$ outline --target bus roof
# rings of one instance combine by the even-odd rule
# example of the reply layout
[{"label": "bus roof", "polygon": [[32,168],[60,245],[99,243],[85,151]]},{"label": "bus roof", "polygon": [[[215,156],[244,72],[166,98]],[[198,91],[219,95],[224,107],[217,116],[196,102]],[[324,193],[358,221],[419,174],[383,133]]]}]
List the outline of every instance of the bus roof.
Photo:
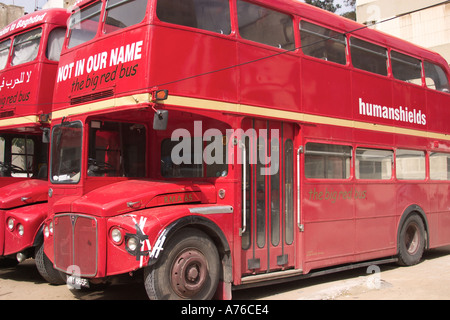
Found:
[{"label": "bus roof", "polygon": [[[394,48],[405,53],[433,61],[440,64],[450,72],[449,64],[442,56],[435,52],[391,35],[380,31],[369,28],[365,25],[311,5],[305,3],[298,0],[245,0],[247,1],[300,17],[346,33],[350,33],[387,47]],[[98,0],[78,0],[75,4],[76,7],[82,7]]]},{"label": "bus roof", "polygon": [[35,13],[28,14],[14,21],[2,29],[0,31],[0,40],[8,37],[16,33],[36,26],[45,23],[50,23],[60,25],[67,25],[67,9],[53,8],[51,9],[46,9],[34,12]]}]

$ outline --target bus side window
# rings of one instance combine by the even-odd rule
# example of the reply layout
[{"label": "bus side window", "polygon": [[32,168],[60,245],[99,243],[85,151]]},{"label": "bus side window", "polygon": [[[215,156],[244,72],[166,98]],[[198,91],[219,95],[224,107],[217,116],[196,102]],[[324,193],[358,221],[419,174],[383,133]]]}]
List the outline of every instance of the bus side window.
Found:
[{"label": "bus side window", "polygon": [[422,73],[421,60],[399,53],[395,51],[391,51],[391,58],[392,70],[394,78],[410,83],[416,84],[422,86]]},{"label": "bus side window", "polygon": [[231,25],[229,4],[229,0],[211,0],[207,1],[197,0],[158,0],[157,9],[157,16],[160,21],[166,22],[199,29],[210,31],[222,34],[231,34]]},{"label": "bus side window", "polygon": [[306,178],[317,179],[348,179],[350,176],[350,172],[352,153],[352,147],[350,146],[315,143],[306,143],[305,160],[305,174]]},{"label": "bus side window", "polygon": [[238,0],[237,4],[239,27],[239,32],[242,38],[264,44],[287,50],[293,50],[295,47],[293,24],[291,17],[288,15],[275,11],[253,4]]},{"label": "bus side window", "polygon": [[350,39],[351,57],[352,63],[355,68],[367,71],[385,76],[387,76],[387,49],[369,42],[365,41],[353,37]]},{"label": "bus side window", "polygon": [[426,84],[428,88],[440,91],[450,93],[450,88],[449,81],[443,69],[439,66],[425,61],[424,64]]},{"label": "bus side window", "polygon": [[337,32],[302,20],[300,23],[301,45],[302,51],[306,55],[333,62],[345,65],[346,63],[346,42],[345,35]]},{"label": "bus side window", "polygon": [[357,179],[387,180],[389,180],[392,178],[393,156],[393,150],[384,150],[364,148],[356,148],[356,155],[355,170]]},{"label": "bus side window", "polygon": [[127,1],[119,0],[110,0],[107,2],[106,13],[106,18],[103,32],[106,34],[140,23],[144,19],[146,11],[148,0],[131,0]]},{"label": "bus side window", "polygon": [[11,43],[11,40],[9,39],[6,40],[0,43],[0,70],[3,70],[6,66],[9,55],[9,51]]},{"label": "bus side window", "polygon": [[444,153],[431,153],[430,156],[430,179],[433,180],[438,180],[449,181],[450,179],[450,154]]},{"label": "bus side window", "polygon": [[57,28],[53,30],[49,33],[48,41],[46,55],[49,60],[55,61],[59,61],[63,43],[66,31],[66,29],[62,28]]},{"label": "bus side window", "polygon": [[12,168],[11,176],[16,177],[31,177],[33,174],[33,170],[34,162],[33,164],[34,156],[34,141],[30,139],[17,137],[12,139],[11,158],[11,162]]},{"label": "bus side window", "polygon": [[396,175],[397,179],[402,180],[424,180],[426,177],[425,152],[421,151],[400,149],[397,149],[396,154]]},{"label": "bus side window", "polygon": [[11,62],[11,65],[19,65],[28,62],[33,61],[37,56],[39,51],[39,47],[40,41],[42,34],[42,29],[38,28],[28,32],[15,37],[13,47],[13,54]]}]

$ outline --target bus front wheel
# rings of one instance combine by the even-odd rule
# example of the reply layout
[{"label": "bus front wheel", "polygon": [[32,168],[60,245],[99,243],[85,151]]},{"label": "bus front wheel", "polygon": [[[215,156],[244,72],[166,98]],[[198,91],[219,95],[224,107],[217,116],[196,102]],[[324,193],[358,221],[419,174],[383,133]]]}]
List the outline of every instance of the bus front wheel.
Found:
[{"label": "bus front wheel", "polygon": [[187,299],[202,300],[211,299],[216,291],[220,274],[220,266],[219,255],[216,247],[209,237],[203,232],[199,230],[189,228],[175,234],[168,242],[163,251],[163,255],[158,260],[155,265],[145,268],[144,277],[145,288],[150,299],[161,300]]},{"label": "bus front wheel", "polygon": [[421,218],[416,214],[412,214],[404,222],[400,232],[399,239],[399,245],[398,264],[405,266],[410,266],[419,263],[421,259],[425,249],[425,245],[426,241],[425,236],[425,231],[424,224]]}]

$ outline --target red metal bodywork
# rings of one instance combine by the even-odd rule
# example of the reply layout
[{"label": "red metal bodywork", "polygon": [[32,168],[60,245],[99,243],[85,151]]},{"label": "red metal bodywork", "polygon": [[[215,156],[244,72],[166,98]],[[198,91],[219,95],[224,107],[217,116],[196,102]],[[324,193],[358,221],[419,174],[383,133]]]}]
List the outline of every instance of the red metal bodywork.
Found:
[{"label": "red metal bodywork", "polygon": [[[269,121],[284,121],[291,126],[295,150],[314,140],[348,144],[355,148],[360,146],[421,149],[437,152],[449,152],[450,146],[448,121],[450,117],[449,94],[407,84],[389,76],[379,76],[354,68],[350,63],[339,65],[304,55],[300,47],[298,24],[303,19],[358,37],[439,65],[450,76],[448,63],[437,54],[404,41],[366,28],[354,22],[292,0],[251,1],[284,12],[293,17],[297,49],[290,52],[242,39],[236,30],[235,3],[231,1],[232,31],[229,36],[161,22],[156,18],[154,1],[149,1],[147,16],[143,21],[120,32],[97,35],[95,39],[71,49],[64,48],[59,68],[62,75],[56,85],[54,118],[66,121],[80,120],[87,126],[89,118],[111,119],[117,121],[141,121],[151,128],[153,108],[171,110],[179,122],[172,129],[196,117],[221,123],[222,128],[242,128],[245,119],[258,119],[255,125],[264,128]],[[249,273],[242,252],[239,230],[242,226],[242,166],[230,165],[227,177],[203,180],[206,185],[199,185],[197,181],[160,181],[160,145],[165,133],[151,132],[149,136],[147,181],[85,177],[87,152],[83,146],[82,178],[78,185],[52,184],[53,197],[50,201],[51,216],[47,222],[54,221],[55,235],[44,242],[47,255],[54,258],[55,266],[63,271],[72,264],[75,253],[64,253],[78,238],[76,234],[69,242],[62,241],[62,235],[73,228],[68,217],[90,219],[95,232],[96,258],[91,257],[87,272],[80,271],[82,276],[97,278],[133,271],[154,262],[147,256],[141,261],[127,252],[122,242],[119,246],[112,242],[109,234],[112,227],[122,228],[125,233],[137,233],[136,224],[142,221],[142,231],[148,236],[150,252],[172,226],[185,219],[193,219],[201,228],[224,235],[223,249],[232,259],[232,283],[238,286]],[[302,220],[304,231],[295,228],[294,244],[295,258],[289,258],[289,267],[305,274],[317,268],[395,255],[397,251],[398,234],[401,217],[412,204],[420,207],[426,214],[430,248],[450,243],[450,213],[448,199],[450,188],[448,181],[424,181],[411,183],[394,179],[376,182],[358,180],[353,176],[346,180],[326,181],[307,179],[301,174],[306,168],[302,165],[294,170],[294,177],[300,176],[300,190],[295,186],[295,193],[300,192]],[[366,116],[358,111],[362,102],[395,108],[406,107],[427,116],[425,121],[418,123]],[[165,195],[173,196],[185,192],[198,192],[199,203],[186,204],[182,201],[167,206],[161,202]],[[128,61],[111,65],[111,53],[125,49],[138,48]],[[76,72],[76,67],[102,57],[107,61],[94,72]],[[156,88],[169,90],[169,100],[151,105],[151,91]],[[192,208],[221,206],[223,211],[210,214],[193,213]],[[342,197],[335,202],[324,200],[327,192],[339,193]],[[267,265],[254,273],[285,270]],[[223,187],[227,195],[223,200],[215,195]],[[233,213],[225,212],[224,206],[233,207]],[[257,254],[268,255],[266,246]],[[94,1],[80,2],[80,8]],[[58,226],[60,215],[64,226]],[[239,148],[235,146],[230,149],[237,153]],[[295,217],[300,216],[295,204]],[[139,202],[135,207],[126,204]]]}]

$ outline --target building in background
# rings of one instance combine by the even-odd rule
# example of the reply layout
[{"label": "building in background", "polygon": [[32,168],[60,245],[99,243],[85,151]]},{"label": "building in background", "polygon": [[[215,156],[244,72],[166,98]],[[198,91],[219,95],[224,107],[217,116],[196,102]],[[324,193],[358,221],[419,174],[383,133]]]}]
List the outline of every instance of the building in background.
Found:
[{"label": "building in background", "polygon": [[77,1],[75,0],[49,0],[44,4],[42,9],[51,8],[67,8],[72,5]]},{"label": "building in background", "polygon": [[24,8],[19,6],[13,5],[7,5],[3,3],[0,2],[0,29],[17,19],[24,15]]},{"label": "building in background", "polygon": [[[14,5],[8,5],[0,2],[0,29],[6,26],[12,22],[26,14],[25,8],[20,6]],[[56,8],[67,8],[74,4],[77,0],[50,0],[45,3],[41,9]]]},{"label": "building in background", "polygon": [[[357,21],[364,24],[370,24],[398,16],[399,17],[382,23],[375,23],[371,28],[393,35],[434,51],[440,53],[450,64],[450,2],[443,4],[443,0],[357,0],[356,5]],[[423,7],[428,9],[421,10]]]}]

